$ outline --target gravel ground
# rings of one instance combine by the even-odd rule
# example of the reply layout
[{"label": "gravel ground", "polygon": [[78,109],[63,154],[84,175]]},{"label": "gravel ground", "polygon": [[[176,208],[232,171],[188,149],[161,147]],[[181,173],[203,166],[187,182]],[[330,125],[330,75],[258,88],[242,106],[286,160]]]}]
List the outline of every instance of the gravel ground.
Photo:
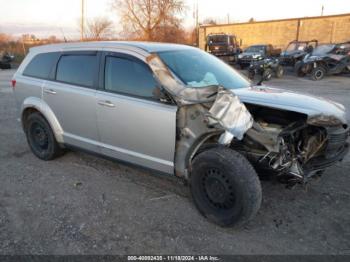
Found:
[{"label": "gravel ground", "polygon": [[[14,71],[0,71],[0,254],[177,254],[350,254],[350,157],[326,171],[321,179],[314,180],[306,187],[298,186],[293,189],[288,189],[283,185],[273,181],[263,181],[263,201],[261,209],[255,219],[242,229],[238,230],[222,228],[210,223],[199,214],[192,203],[188,188],[184,186],[174,177],[157,175],[83,153],[70,152],[55,161],[45,162],[39,160],[30,152],[16,115],[14,99],[9,82]],[[281,79],[269,81],[269,85],[320,95],[342,103],[350,109],[350,76],[329,77],[323,81],[317,82],[288,75]]]}]

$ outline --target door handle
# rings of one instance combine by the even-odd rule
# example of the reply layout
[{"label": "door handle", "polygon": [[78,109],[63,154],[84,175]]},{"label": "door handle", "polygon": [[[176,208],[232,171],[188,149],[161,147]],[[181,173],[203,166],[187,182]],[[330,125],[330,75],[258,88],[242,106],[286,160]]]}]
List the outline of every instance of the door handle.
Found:
[{"label": "door handle", "polygon": [[111,107],[112,108],[116,106],[110,101],[98,101],[98,104],[102,106]]},{"label": "door handle", "polygon": [[55,90],[51,89],[45,89],[44,92],[50,94],[56,94],[57,92]]}]

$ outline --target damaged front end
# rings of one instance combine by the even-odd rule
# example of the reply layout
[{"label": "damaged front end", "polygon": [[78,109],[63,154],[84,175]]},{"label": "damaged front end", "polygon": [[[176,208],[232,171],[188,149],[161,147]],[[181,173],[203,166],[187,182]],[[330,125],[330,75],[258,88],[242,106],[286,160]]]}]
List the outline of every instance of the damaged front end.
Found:
[{"label": "damaged front end", "polygon": [[300,182],[304,183],[313,175],[338,161],[342,160],[348,150],[347,140],[349,133],[348,127],[332,116],[322,115],[310,117],[304,114],[257,105],[247,103],[243,104],[233,92],[218,85],[210,85],[199,88],[189,87],[180,82],[156,54],[152,54],[146,60],[163,86],[164,90],[179,107],[177,115],[177,132],[175,162],[175,174],[188,180],[191,169],[191,160],[200,152],[209,147],[220,145],[228,146],[246,156],[257,170],[271,170],[280,178],[293,183]]},{"label": "damaged front end", "polygon": [[179,107],[177,115],[177,136],[175,162],[175,172],[177,176],[188,178],[189,174],[190,162],[201,146],[206,143],[222,144],[226,145],[230,144],[233,138],[241,140],[243,136],[253,125],[253,118],[245,106],[234,93],[217,85],[212,85],[200,88],[196,88],[184,86],[179,80],[174,77],[167,67],[157,55],[154,54],[148,57],[147,61],[156,76],[163,85],[167,92]]},{"label": "damaged front end", "polygon": [[[347,127],[343,126],[325,127],[313,126],[302,120],[298,120],[289,124],[284,124],[284,117],[281,122],[276,121],[272,122],[267,122],[263,119],[259,119],[254,123],[253,128],[247,131],[245,138],[241,141],[232,145],[232,147],[244,154],[259,170],[269,170],[274,172],[282,181],[290,183],[306,183],[311,176],[321,173],[324,169],[343,159],[349,150],[349,147],[346,141],[348,137],[349,131]],[[285,112],[287,118],[288,112]]]}]

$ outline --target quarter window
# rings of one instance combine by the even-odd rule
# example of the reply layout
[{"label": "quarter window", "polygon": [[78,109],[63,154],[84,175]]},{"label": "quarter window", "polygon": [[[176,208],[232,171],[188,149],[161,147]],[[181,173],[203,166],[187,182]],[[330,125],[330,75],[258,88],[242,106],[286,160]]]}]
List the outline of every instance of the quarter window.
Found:
[{"label": "quarter window", "polygon": [[57,68],[56,80],[62,82],[70,84],[93,88],[94,82],[98,73],[98,60],[96,55],[63,55],[60,59]]},{"label": "quarter window", "polygon": [[27,66],[24,71],[22,75],[29,76],[44,79],[49,79],[50,74],[59,56],[59,53],[52,52],[54,53],[44,53],[36,55]]},{"label": "quarter window", "polygon": [[109,91],[143,97],[148,98],[153,98],[155,97],[153,93],[157,85],[156,80],[155,80],[151,71],[147,66],[140,61],[117,57],[108,56],[106,57],[105,76],[105,89]]}]

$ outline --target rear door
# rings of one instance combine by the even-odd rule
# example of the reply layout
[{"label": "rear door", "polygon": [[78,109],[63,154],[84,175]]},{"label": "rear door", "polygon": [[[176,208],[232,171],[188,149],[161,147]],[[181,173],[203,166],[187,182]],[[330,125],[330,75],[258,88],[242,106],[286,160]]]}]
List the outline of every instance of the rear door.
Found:
[{"label": "rear door", "polygon": [[140,59],[130,55],[119,53],[105,53],[103,56],[102,68],[104,69],[100,77],[102,81],[101,85],[102,89],[97,92],[97,119],[100,137],[101,141],[102,153],[128,162],[168,173],[173,173],[174,169],[174,161],[176,130],[176,106],[163,103],[156,99],[154,95],[154,91],[159,85],[153,75],[149,67]]},{"label": "rear door", "polygon": [[[29,97],[35,97],[41,99],[42,97],[42,89],[45,82],[54,78],[53,74],[53,70],[60,56],[60,52],[52,52],[48,53],[33,54],[31,52],[25,59],[21,66],[21,67],[25,66],[22,73],[16,72],[14,78],[17,82],[14,91],[15,96],[18,108],[21,110],[24,100]],[[29,61],[27,65],[24,64]]]},{"label": "rear door", "polygon": [[44,86],[43,91],[43,99],[49,106],[57,118],[64,132],[63,136],[65,143],[93,151],[98,151],[98,135],[96,121],[96,91],[98,83],[99,65],[100,53],[93,51],[83,51],[79,52],[64,52],[59,59],[55,69],[55,76],[53,81],[47,81]]}]

